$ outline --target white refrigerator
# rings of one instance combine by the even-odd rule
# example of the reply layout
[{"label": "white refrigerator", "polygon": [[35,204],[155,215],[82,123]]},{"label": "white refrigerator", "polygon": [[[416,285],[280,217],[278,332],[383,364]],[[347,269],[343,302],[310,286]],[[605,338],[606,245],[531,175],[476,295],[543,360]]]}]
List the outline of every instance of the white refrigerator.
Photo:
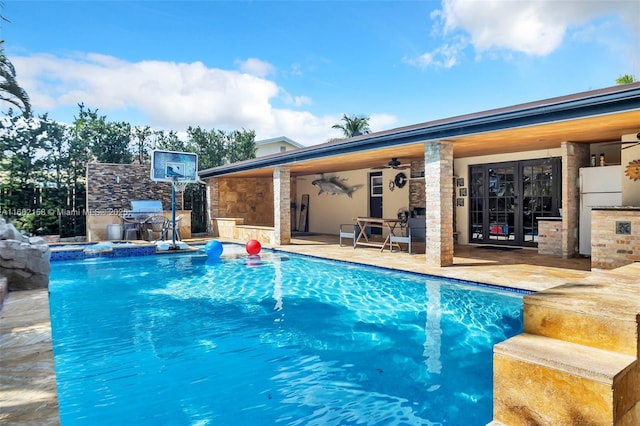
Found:
[{"label": "white refrigerator", "polygon": [[580,191],[579,253],[582,255],[591,255],[591,211],[593,207],[607,207],[620,206],[622,203],[622,167],[618,165],[616,166],[609,166],[581,168],[579,181]]}]

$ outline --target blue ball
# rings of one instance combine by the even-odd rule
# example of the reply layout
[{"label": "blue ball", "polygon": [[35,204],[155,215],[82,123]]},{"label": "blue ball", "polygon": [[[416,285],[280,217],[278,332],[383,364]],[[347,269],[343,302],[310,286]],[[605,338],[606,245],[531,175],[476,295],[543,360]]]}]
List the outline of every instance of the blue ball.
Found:
[{"label": "blue ball", "polygon": [[204,250],[208,257],[213,258],[219,258],[221,255],[223,251],[223,245],[217,240],[213,240],[206,243],[205,246]]}]

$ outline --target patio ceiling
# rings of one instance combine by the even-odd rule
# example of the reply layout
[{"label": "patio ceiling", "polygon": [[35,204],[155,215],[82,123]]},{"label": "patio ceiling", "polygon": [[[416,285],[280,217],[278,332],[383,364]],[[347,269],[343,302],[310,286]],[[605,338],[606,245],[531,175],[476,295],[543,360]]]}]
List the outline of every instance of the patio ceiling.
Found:
[{"label": "patio ceiling", "polygon": [[[640,84],[629,85],[633,96],[624,97],[625,104],[621,104],[617,98],[619,111],[609,112],[611,102],[602,96],[620,95],[620,89],[612,88],[579,95],[464,116],[360,136],[331,143],[323,144],[219,167],[200,172],[203,178],[214,176],[237,177],[272,177],[275,166],[288,166],[292,176],[308,175],[385,166],[391,158],[397,158],[405,165],[424,157],[424,142],[430,140],[447,141],[453,143],[455,158],[558,148],[564,141],[584,143],[620,142],[622,135],[640,133]],[[578,100],[583,102],[576,107]]]}]

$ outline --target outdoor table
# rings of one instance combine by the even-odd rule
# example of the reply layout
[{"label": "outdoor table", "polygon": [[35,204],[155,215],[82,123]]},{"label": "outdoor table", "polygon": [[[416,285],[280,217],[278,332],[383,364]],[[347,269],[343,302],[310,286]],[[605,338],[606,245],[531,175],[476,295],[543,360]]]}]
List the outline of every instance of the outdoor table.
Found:
[{"label": "outdoor table", "polygon": [[[359,245],[364,246],[379,247],[382,252],[387,244],[389,244],[389,249],[392,250],[392,245],[394,244],[390,239],[391,235],[395,235],[395,230],[398,225],[402,223],[402,220],[398,219],[381,218],[371,217],[358,217],[353,219],[358,226],[359,232],[354,245],[354,248]],[[387,229],[388,233],[385,239],[382,243],[370,241],[366,233],[366,227],[378,227],[383,229]]]},{"label": "outdoor table", "polygon": [[[144,234],[145,223],[150,215],[141,215],[139,214],[131,215],[126,214],[121,216],[122,223],[125,235],[123,236],[126,240],[130,239],[126,229],[130,230],[135,229],[136,239],[143,239]],[[129,225],[133,225],[133,227],[127,228],[127,224]]]}]

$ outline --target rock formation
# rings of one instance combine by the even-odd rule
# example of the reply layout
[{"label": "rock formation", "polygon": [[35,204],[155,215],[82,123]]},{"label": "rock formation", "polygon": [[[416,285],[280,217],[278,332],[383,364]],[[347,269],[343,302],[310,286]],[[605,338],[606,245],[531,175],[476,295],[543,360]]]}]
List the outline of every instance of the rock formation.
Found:
[{"label": "rock formation", "polygon": [[26,290],[41,288],[47,288],[49,283],[50,263],[50,249],[42,237],[28,237],[23,235],[11,224],[7,224],[5,220],[0,217],[0,276],[5,276],[9,291]]}]

